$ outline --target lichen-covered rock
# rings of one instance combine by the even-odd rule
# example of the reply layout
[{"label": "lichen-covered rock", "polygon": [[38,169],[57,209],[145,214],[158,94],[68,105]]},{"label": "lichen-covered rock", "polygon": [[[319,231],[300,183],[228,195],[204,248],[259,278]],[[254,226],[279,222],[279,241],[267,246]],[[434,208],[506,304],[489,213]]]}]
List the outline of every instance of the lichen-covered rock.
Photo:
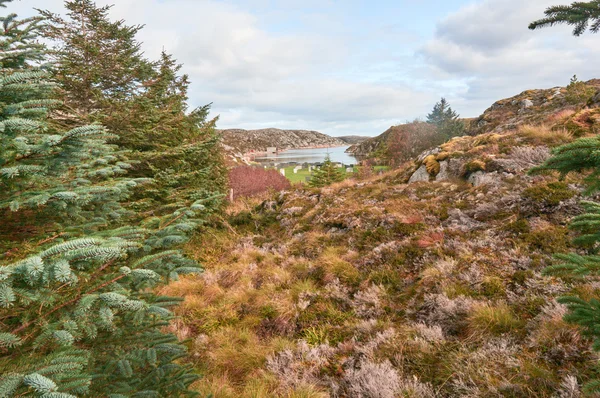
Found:
[{"label": "lichen-covered rock", "polygon": [[425,165],[422,165],[415,173],[411,176],[408,182],[410,183],[421,182],[425,182],[429,181],[430,177],[430,176]]},{"label": "lichen-covered rock", "polygon": [[588,106],[591,107],[596,107],[600,106],[600,91],[599,89],[593,97],[592,97],[588,103]]},{"label": "lichen-covered rock", "polygon": [[441,148],[437,147],[423,152],[417,157],[416,161],[419,162],[424,162],[424,160],[428,157],[432,155],[436,155],[440,153],[441,152]]},{"label": "lichen-covered rock", "polygon": [[520,104],[522,110],[525,109],[529,108],[534,106],[534,102],[529,99],[525,99],[521,101]]},{"label": "lichen-covered rock", "polygon": [[507,172],[514,173],[525,171],[541,164],[550,157],[550,150],[544,146],[533,147],[529,146],[520,146],[512,149],[509,155],[505,158],[495,159],[491,162],[493,166],[497,166],[498,168]]},{"label": "lichen-covered rock", "polygon": [[463,159],[457,158],[452,158],[448,160],[448,163],[447,170],[449,178],[459,178],[461,177],[462,169],[463,171],[465,161]]},{"label": "lichen-covered rock", "polygon": [[304,208],[302,207],[291,207],[282,210],[282,214],[286,215],[290,215],[293,216],[301,214],[304,210]]},{"label": "lichen-covered rock", "polygon": [[469,176],[468,181],[470,183],[475,187],[477,187],[488,184],[493,185],[499,184],[500,176],[499,172],[486,173],[482,171],[477,171]]},{"label": "lichen-covered rock", "polygon": [[440,162],[439,163],[439,171],[436,176],[436,181],[441,181],[448,180],[450,177],[448,170],[450,168],[448,167],[449,163],[448,161],[442,161]]}]

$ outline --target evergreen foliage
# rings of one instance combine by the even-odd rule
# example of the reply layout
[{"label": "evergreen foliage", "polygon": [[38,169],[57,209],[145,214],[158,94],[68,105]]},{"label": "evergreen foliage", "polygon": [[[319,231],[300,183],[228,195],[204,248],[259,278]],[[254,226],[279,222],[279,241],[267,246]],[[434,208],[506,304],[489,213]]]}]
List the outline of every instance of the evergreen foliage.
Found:
[{"label": "evergreen foliage", "polygon": [[127,26],[124,21],[111,21],[108,16],[111,6],[98,7],[93,0],[69,0],[64,2],[67,11],[66,18],[45,10],[40,13],[52,23],[46,24],[43,35],[54,42],[55,48],[50,53],[56,65],[55,79],[64,89],[64,102],[72,110],[89,121],[100,121],[112,130],[112,125],[107,123],[113,114],[129,100],[143,89],[143,82],[151,77],[153,64],[144,59],[139,42],[134,38],[143,26]]},{"label": "evergreen foliage", "polygon": [[65,18],[46,11],[42,13],[51,21],[44,34],[56,44],[52,52],[56,67],[56,78],[65,91],[66,105],[89,123],[100,123],[118,134],[118,146],[133,151],[129,156],[134,163],[130,175],[152,178],[154,182],[151,186],[136,195],[137,210],[147,210],[160,204],[166,205],[189,204],[198,199],[206,199],[214,193],[224,194],[227,182],[224,161],[215,127],[217,119],[209,119],[210,105],[189,110],[187,105],[189,81],[187,75],[179,76],[180,67],[171,56],[163,52],[159,61],[152,62],[144,58],[136,37],[142,26],[127,26],[124,21],[110,21],[108,14],[110,7],[98,7],[92,0],[70,0],[65,3],[69,12]]},{"label": "evergreen foliage", "polygon": [[587,193],[591,193],[600,190],[600,158],[599,154],[600,148],[600,136],[582,138],[554,149],[552,157],[541,166],[532,170],[534,172],[540,172],[546,170],[557,170],[563,177],[572,172],[582,171],[586,170],[591,172],[584,178],[588,186]]},{"label": "evergreen foliage", "polygon": [[337,167],[331,160],[329,156],[327,156],[321,167],[313,172],[309,185],[312,187],[322,187],[333,184],[333,183],[343,181],[345,177],[344,176],[340,168]]},{"label": "evergreen foliage", "polygon": [[[572,279],[583,278],[600,278],[600,256],[598,256],[598,244],[600,240],[600,204],[592,201],[583,201],[584,214],[574,217],[569,227],[581,233],[574,241],[588,250],[585,255],[574,253],[555,255],[560,262],[546,269],[544,273]],[[553,150],[553,156],[542,165],[533,169],[532,174],[556,169],[564,178],[569,172],[586,172],[587,194],[597,193],[600,189],[600,136],[582,138]],[[600,31],[600,1],[595,0],[588,2],[575,2],[568,6],[553,6],[544,11],[547,17],[529,24],[529,28],[534,29],[564,23],[574,26],[573,34],[578,37],[588,29],[594,33]],[[565,320],[583,327],[585,333],[594,340],[593,347],[594,351],[600,351],[600,300],[596,298],[584,298],[573,295],[559,298],[559,302],[568,306],[570,312],[565,316]],[[567,101],[578,102],[592,94],[591,90],[574,75],[567,89]],[[589,394],[600,394],[600,379],[593,379],[586,384],[585,391]]]},{"label": "evergreen foliage", "polygon": [[464,131],[464,124],[459,119],[458,113],[451,108],[448,102],[444,97],[435,105],[432,112],[427,115],[427,122],[436,126],[439,134],[443,135],[447,139],[461,135]]},{"label": "evergreen foliage", "polygon": [[[574,217],[569,227],[581,233],[574,241],[588,251],[585,255],[573,253],[555,255],[559,263],[545,269],[546,274],[559,276],[571,279],[600,277],[600,256],[598,256],[598,242],[600,242],[600,204],[592,201],[583,201],[584,214]],[[535,173],[550,170],[558,170],[563,177],[570,172],[590,171],[585,180],[588,186],[587,193],[594,193],[600,191],[600,161],[598,155],[600,151],[600,137],[583,138],[553,150],[553,156],[541,166],[531,171]],[[600,352],[600,300],[596,298],[584,299],[574,295],[559,298],[559,302],[567,305],[571,311],[565,316],[565,320],[582,326],[585,333],[594,339],[593,349]],[[600,380],[592,380],[586,386],[587,393],[600,393]]]},{"label": "evergreen foliage", "polygon": [[579,36],[589,29],[590,32],[597,33],[600,29],[600,0],[594,0],[586,2],[574,2],[569,5],[552,6],[546,9],[544,18],[533,22],[529,25],[529,29],[535,30],[535,29],[562,24],[574,26],[573,35]]},{"label": "evergreen foliage", "polygon": [[216,119],[209,119],[210,105],[188,110],[187,102],[188,98],[189,78],[185,75],[179,76],[178,72],[181,68],[169,54],[162,52],[160,61],[156,64],[152,80],[145,83],[145,89],[141,94],[133,98],[125,109],[129,115],[125,115],[123,111],[117,113],[116,120],[123,120],[131,116],[130,124],[122,127],[127,131],[120,142],[123,147],[133,150],[132,158],[138,161],[132,174],[141,177],[152,177],[156,182],[156,189],[152,191],[160,202],[182,201],[208,197],[215,193],[225,193],[227,181],[223,155],[220,149],[220,137],[216,131]]},{"label": "evergreen foliage", "polygon": [[585,104],[596,92],[595,88],[588,86],[585,82],[579,81],[575,74],[570,80],[569,86],[567,84],[565,99],[571,104],[575,105],[583,103]]},{"label": "evergreen foliage", "polygon": [[[177,360],[185,355],[185,348],[174,335],[162,332],[172,316],[169,310],[179,300],[156,295],[151,288],[176,278],[182,273],[199,272],[199,266],[177,250],[208,210],[200,199],[189,206],[175,208],[172,213],[146,219],[139,227],[129,226],[132,215],[118,203],[138,187],[148,183],[148,179],[123,177],[131,167],[126,158],[109,141],[114,136],[99,124],[85,125],[70,114],[74,127],[62,131],[65,118],[57,120],[50,111],[60,106],[55,97],[57,86],[44,66],[45,52],[38,39],[43,22],[39,17],[20,21],[12,15],[0,18],[3,28],[0,35],[0,207],[3,219],[0,236],[11,238],[2,242],[0,260],[0,396],[72,397],[77,396],[138,397],[174,397],[195,395],[187,389],[197,377],[189,366],[177,364]],[[26,231],[14,231],[20,226],[27,226]],[[0,0],[2,6],[11,0]]]}]

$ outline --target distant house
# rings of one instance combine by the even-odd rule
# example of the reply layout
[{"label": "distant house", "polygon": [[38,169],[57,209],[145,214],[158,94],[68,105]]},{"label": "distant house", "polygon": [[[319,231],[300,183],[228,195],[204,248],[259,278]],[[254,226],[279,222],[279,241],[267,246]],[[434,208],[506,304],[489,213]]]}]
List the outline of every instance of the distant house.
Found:
[{"label": "distant house", "polygon": [[277,154],[277,148],[275,147],[267,147],[267,155],[273,155]]}]

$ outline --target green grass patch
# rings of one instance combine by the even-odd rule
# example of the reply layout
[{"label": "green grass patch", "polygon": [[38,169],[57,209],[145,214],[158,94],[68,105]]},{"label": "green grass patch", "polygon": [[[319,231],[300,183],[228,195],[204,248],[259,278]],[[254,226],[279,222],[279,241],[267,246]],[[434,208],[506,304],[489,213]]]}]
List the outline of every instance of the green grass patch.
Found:
[{"label": "green grass patch", "polygon": [[[285,176],[292,184],[299,183],[307,183],[307,177],[312,176],[312,170],[310,173],[307,168],[299,169],[296,174],[294,171],[295,166],[290,166],[285,168],[284,167],[285,172]],[[354,173],[347,173],[345,167],[340,169],[346,177],[350,177],[354,175],[358,172],[358,168],[354,166]],[[281,170],[278,167],[277,170]]]},{"label": "green grass patch", "polygon": [[[307,183],[307,177],[312,176],[312,172],[313,171],[309,172],[307,167],[298,170],[297,173],[294,173],[295,166],[284,167],[285,172],[285,176],[292,184],[301,183]],[[359,169],[355,166],[352,173],[346,173],[346,167],[341,167],[342,174],[344,174],[346,178],[351,177],[358,174]],[[375,173],[388,171],[391,168],[388,166],[374,166],[373,169]],[[274,168],[279,171],[282,168]]]}]

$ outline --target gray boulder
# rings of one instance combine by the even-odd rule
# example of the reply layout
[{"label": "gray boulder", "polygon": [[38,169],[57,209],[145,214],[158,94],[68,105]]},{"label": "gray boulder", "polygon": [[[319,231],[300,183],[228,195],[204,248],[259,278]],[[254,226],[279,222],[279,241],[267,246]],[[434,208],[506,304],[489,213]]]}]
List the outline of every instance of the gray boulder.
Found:
[{"label": "gray boulder", "polygon": [[436,177],[436,181],[441,181],[450,179],[449,178],[448,165],[448,161],[441,161],[440,163],[439,161],[440,167],[440,168],[439,172]]},{"label": "gray boulder", "polygon": [[468,181],[471,184],[476,187],[483,185],[497,185],[500,181],[500,175],[498,172],[486,173],[482,171],[477,171],[469,176]]},{"label": "gray boulder", "polygon": [[595,95],[591,98],[589,105],[593,107],[596,106],[600,106],[600,90],[598,90]]},{"label": "gray boulder", "polygon": [[422,165],[418,170],[413,173],[409,180],[409,183],[420,182],[425,182],[429,181],[430,177],[429,173],[428,173],[425,165]]},{"label": "gray boulder", "polygon": [[534,106],[534,103],[529,99],[525,99],[520,102],[521,109],[526,109]]},{"label": "gray boulder", "polygon": [[427,157],[431,155],[436,155],[440,153],[441,152],[441,148],[440,147],[436,147],[436,148],[425,151],[420,154],[417,159],[417,162],[421,162]]},{"label": "gray boulder", "polygon": [[459,231],[464,232],[469,232],[476,229],[480,228],[484,226],[484,224],[470,217],[459,209],[452,209],[448,211],[448,218],[443,224],[450,229]]}]

